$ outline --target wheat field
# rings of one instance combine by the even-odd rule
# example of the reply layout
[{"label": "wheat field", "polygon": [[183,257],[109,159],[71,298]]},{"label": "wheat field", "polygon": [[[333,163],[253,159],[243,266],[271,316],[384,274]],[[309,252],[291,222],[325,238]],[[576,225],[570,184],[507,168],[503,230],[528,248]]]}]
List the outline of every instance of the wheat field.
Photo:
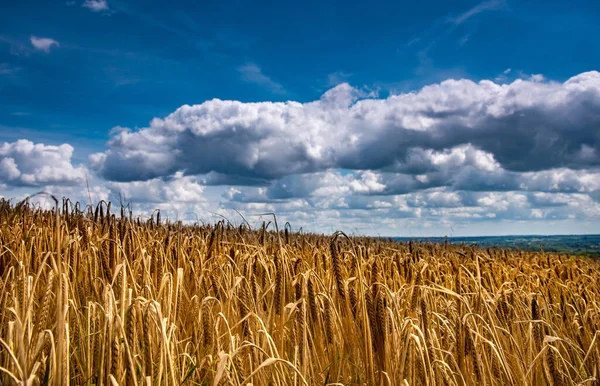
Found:
[{"label": "wheat field", "polygon": [[66,200],[57,204],[58,210],[42,210],[25,201],[15,206],[3,199],[0,204],[0,385],[478,385],[598,385],[600,376],[600,265],[597,260],[546,253],[483,249],[465,245],[402,243],[336,233],[330,236],[292,232],[288,223],[281,229],[274,220],[253,231],[245,222],[236,227],[225,220],[211,226],[161,222],[160,213],[143,222],[122,208],[116,216],[105,202],[84,210]]}]

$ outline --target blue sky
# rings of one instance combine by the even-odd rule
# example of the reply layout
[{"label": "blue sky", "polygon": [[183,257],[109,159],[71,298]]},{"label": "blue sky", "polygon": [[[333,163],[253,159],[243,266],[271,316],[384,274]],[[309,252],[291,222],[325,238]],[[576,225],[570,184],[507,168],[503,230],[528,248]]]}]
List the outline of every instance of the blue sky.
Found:
[{"label": "blue sky", "polygon": [[[3,2],[0,14],[0,144],[0,194],[16,198],[45,188],[89,202],[86,178],[99,198],[123,196],[135,203],[142,214],[159,207],[176,219],[183,213],[257,213],[272,209],[295,224],[323,232],[346,227],[367,234],[416,235],[538,233],[596,233],[600,231],[598,82],[600,7],[597,2],[532,1],[378,2],[329,2],[171,1],[72,0]],[[224,106],[213,99],[233,102]]]}]

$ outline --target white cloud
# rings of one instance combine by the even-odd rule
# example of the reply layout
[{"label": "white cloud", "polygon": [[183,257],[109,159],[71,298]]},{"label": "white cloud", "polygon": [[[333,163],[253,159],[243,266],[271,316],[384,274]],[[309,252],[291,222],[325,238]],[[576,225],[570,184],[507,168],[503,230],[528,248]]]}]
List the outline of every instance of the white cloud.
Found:
[{"label": "white cloud", "polygon": [[[479,224],[497,224],[497,232],[531,229],[521,225],[555,221],[561,224],[585,223],[589,230],[600,221],[600,72],[583,73],[561,83],[530,76],[503,85],[491,81],[449,80],[412,92],[381,98],[343,82],[324,93],[320,99],[310,102],[252,103],[212,100],[193,106],[184,105],[166,117],[153,119],[148,127],[134,130],[118,127],[112,130],[106,152],[88,155],[88,166],[99,174],[90,176],[92,201],[102,198],[118,203],[119,197],[133,203],[136,213],[149,216],[156,208],[171,219],[215,218],[213,212],[237,219],[236,209],[245,215],[274,211],[280,223],[287,221],[310,230],[329,232],[338,229],[375,234],[384,228],[403,235],[410,231],[452,233],[453,227],[481,232]],[[89,202],[84,167],[71,164],[73,149],[70,145],[48,146],[23,140],[0,145],[0,189],[19,194],[31,186]]]},{"label": "white cloud", "polygon": [[238,71],[241,75],[243,80],[247,82],[254,83],[262,86],[269,90],[274,94],[285,94],[287,93],[285,89],[282,85],[263,73],[261,68],[254,63],[250,62],[238,67]]},{"label": "white cloud", "polygon": [[21,174],[18,168],[14,159],[9,157],[0,159],[0,180],[5,181],[14,180],[19,178]]},{"label": "white cloud", "polygon": [[338,85],[339,84],[347,82],[348,80],[352,75],[353,74],[342,71],[335,71],[337,72],[330,73],[328,74],[326,83],[328,88],[329,87],[334,87]]},{"label": "white cloud", "polygon": [[201,203],[206,201],[203,194],[205,188],[201,185],[192,177],[184,176],[180,173],[176,173],[174,177],[168,180],[156,179],[145,181],[140,181],[123,183],[115,182],[109,182],[107,186],[112,195],[122,197],[126,202],[141,203]]},{"label": "white cloud", "polygon": [[[244,213],[276,212],[279,220],[306,225],[327,232],[341,227],[371,233],[383,228],[416,229],[452,233],[453,227],[479,232],[476,223],[513,225],[509,232],[528,232],[519,224],[536,221],[576,221],[593,224],[600,222],[600,140],[595,129],[600,125],[600,72],[579,74],[563,83],[530,76],[503,85],[488,81],[450,80],[415,91],[381,99],[343,83],[327,91],[319,100],[311,102],[259,103],[213,100],[192,106],[183,106],[165,118],[155,118],[148,127],[135,131],[125,128],[114,129],[107,151],[89,156],[90,166],[114,182],[108,185],[125,184],[131,196],[142,197],[151,207],[172,200],[173,195],[155,189],[158,182],[184,179],[193,186],[217,191],[217,205],[214,197],[199,202],[235,217],[234,208]],[[193,199],[179,204],[197,205]]]},{"label": "white cloud", "polygon": [[91,10],[94,12],[100,12],[107,11],[110,9],[106,0],[85,0],[82,6]]},{"label": "white cloud", "polygon": [[379,193],[383,192],[386,186],[380,182],[380,177],[378,174],[371,171],[365,171],[360,174],[358,179],[351,181],[349,185],[352,191],[361,194],[372,194]]},{"label": "white cloud", "polygon": [[16,67],[11,65],[7,63],[0,63],[0,75],[12,75],[19,71],[19,67]]},{"label": "white cloud", "polygon": [[405,195],[407,204],[413,207],[432,207],[437,208],[441,207],[446,208],[453,208],[465,206],[463,201],[463,197],[458,192],[437,190],[430,191]]},{"label": "white cloud", "polygon": [[497,84],[491,81],[450,80],[425,87],[420,91],[390,96],[385,99],[365,99],[365,93],[344,83],[326,92],[320,100],[306,103],[290,102],[243,103],[236,101],[211,100],[195,106],[184,105],[165,118],[155,118],[148,127],[136,131],[121,129],[113,133],[107,152],[90,156],[90,163],[108,179],[127,181],[171,176],[178,171],[193,175],[212,173],[231,185],[237,179],[246,184],[262,183],[299,173],[311,173],[336,168],[401,173],[446,179],[463,171],[463,178],[478,177],[484,186],[489,177],[500,184],[507,175],[514,182],[513,173],[537,172],[556,169],[589,170],[600,167],[600,140],[596,129],[600,124],[600,72],[582,73],[562,83],[540,79],[516,80],[509,84]]},{"label": "white cloud", "polygon": [[82,165],[76,166],[72,165],[71,160],[74,148],[68,144],[56,146],[37,144],[27,140],[19,140],[12,143],[3,143],[0,147],[0,182],[13,186],[39,186],[48,184],[65,185],[81,184],[85,179],[86,169]]},{"label": "white cloud", "polygon": [[494,10],[498,9],[505,5],[505,0],[489,0],[480,3],[467,11],[456,17],[451,19],[454,24],[459,25],[465,22],[471,18],[485,11]]},{"label": "white cloud", "polygon": [[545,171],[524,173],[518,176],[518,189],[523,190],[549,192],[572,192],[589,193],[600,190],[600,170],[596,169],[592,170],[573,170],[566,168],[559,168]]},{"label": "white cloud", "polygon": [[[239,188],[229,196],[233,201],[224,202],[225,206],[246,213],[255,213],[262,208],[268,208],[276,213],[279,221],[285,221],[328,232],[337,229],[351,230],[355,227],[361,232],[368,232],[372,234],[382,231],[386,233],[407,234],[414,231],[423,232],[427,227],[432,234],[453,233],[452,228],[470,229],[470,233],[486,234],[484,230],[492,224],[505,224],[502,233],[552,233],[552,227],[523,228],[523,224],[535,220],[531,213],[541,213],[547,221],[565,221],[574,220],[588,224],[600,221],[600,205],[586,195],[578,194],[546,193],[544,199],[546,204],[540,204],[540,198],[528,193],[518,192],[467,192],[436,188],[423,191],[392,196],[356,196],[347,190],[341,189],[334,191],[328,196],[311,196],[305,199],[294,198],[282,201],[264,201],[266,197],[263,191],[261,202],[235,201],[239,197],[251,198],[252,190],[264,188]],[[549,204],[549,202],[561,202],[561,204]]]},{"label": "white cloud", "polygon": [[53,46],[59,47],[61,45],[57,41],[51,38],[42,38],[31,35],[30,40],[31,44],[33,45],[35,49],[42,51],[46,53],[49,53]]},{"label": "white cloud", "polygon": [[[90,155],[89,165],[107,178],[128,186],[130,196],[152,197],[155,206],[175,196],[156,192],[156,182],[187,178],[189,183],[219,191],[219,207],[226,212],[235,209],[247,213],[273,210],[283,219],[303,222],[325,231],[336,224],[372,232],[393,220],[397,228],[432,229],[436,227],[474,227],[477,221],[512,224],[538,220],[600,222],[600,138],[596,129],[600,124],[600,72],[579,74],[563,83],[549,81],[539,76],[519,79],[505,85],[488,81],[450,80],[415,91],[381,99],[343,83],[327,91],[319,100],[311,102],[259,103],[213,100],[198,105],[181,107],[167,117],[154,119],[148,127],[135,131],[123,127],[113,131],[107,152]],[[206,205],[215,206],[215,199],[207,199]]]}]

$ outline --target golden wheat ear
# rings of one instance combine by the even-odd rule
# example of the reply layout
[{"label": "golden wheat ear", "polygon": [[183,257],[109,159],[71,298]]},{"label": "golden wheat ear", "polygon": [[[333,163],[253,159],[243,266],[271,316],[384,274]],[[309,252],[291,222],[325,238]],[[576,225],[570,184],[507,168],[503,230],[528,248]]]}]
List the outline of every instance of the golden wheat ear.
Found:
[{"label": "golden wheat ear", "polygon": [[14,205],[0,197],[0,385],[220,385],[414,385],[593,385],[600,379],[600,262],[594,259],[550,253],[478,248],[464,245],[409,242],[405,243],[336,233],[330,236],[296,232],[287,223],[280,233],[275,219],[254,230],[247,221],[238,228],[223,220],[214,225],[173,223],[156,211],[150,219],[111,214],[111,203],[103,202],[83,210],[66,199],[49,210],[36,206],[28,199]]}]

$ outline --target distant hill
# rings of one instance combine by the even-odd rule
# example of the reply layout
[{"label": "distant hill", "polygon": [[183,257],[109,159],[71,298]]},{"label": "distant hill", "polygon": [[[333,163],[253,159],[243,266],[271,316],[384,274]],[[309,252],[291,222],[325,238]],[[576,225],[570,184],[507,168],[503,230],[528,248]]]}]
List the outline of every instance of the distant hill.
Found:
[{"label": "distant hill", "polygon": [[470,237],[394,237],[393,240],[403,241],[416,240],[420,241],[443,242],[447,239],[451,243],[458,244],[462,243],[469,244],[475,244],[481,247],[494,247],[507,248],[534,251],[540,250],[565,254],[584,255],[600,257],[600,234],[595,235],[556,235],[550,236],[534,235],[512,236],[494,236]]}]

